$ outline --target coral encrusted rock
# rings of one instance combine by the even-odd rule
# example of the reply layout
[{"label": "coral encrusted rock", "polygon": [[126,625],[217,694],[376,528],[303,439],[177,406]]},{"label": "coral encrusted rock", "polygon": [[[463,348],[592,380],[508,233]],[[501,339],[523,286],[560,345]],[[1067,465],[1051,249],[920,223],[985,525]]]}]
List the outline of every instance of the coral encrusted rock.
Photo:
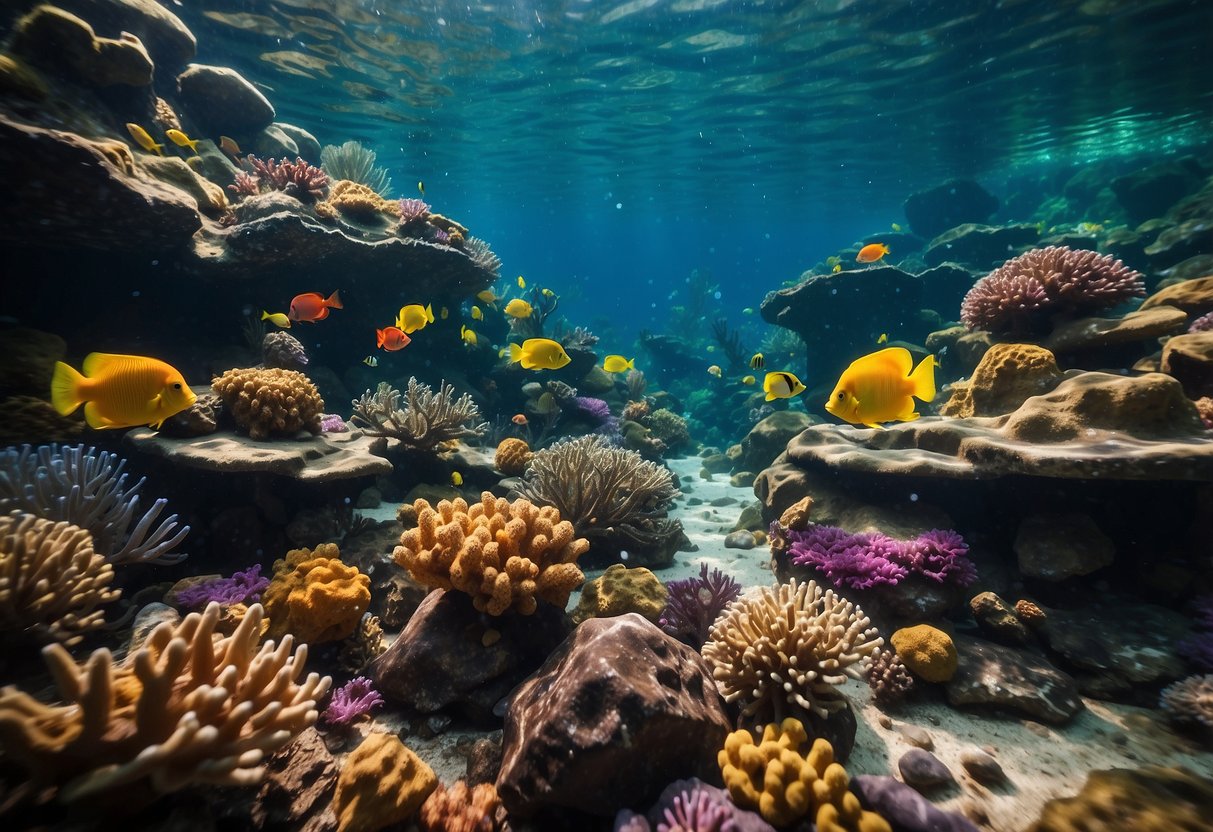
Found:
[{"label": "coral encrusted rock", "polygon": [[288,370],[251,368],[247,369],[231,369],[212,381],[212,389],[219,396],[239,427],[255,440],[263,440],[275,436],[292,436],[303,429],[315,435],[320,434],[324,403],[313,383],[302,373]]},{"label": "coral encrusted rock", "polygon": [[1029,397],[1049,392],[1062,381],[1063,376],[1052,353],[1038,346],[1027,344],[995,344],[984,355],[968,382],[953,385],[950,399],[939,409],[942,415],[952,417],[991,416],[1009,413],[1021,406]]},{"label": "coral encrusted rock", "polygon": [[370,579],[356,568],[342,563],[337,545],[329,543],[317,546],[315,550],[302,549],[289,551],[285,558],[275,561],[273,578],[263,593],[264,603],[270,622],[267,636],[279,639],[289,632],[301,641],[310,644],[340,640],[352,635],[358,627],[370,601]]}]

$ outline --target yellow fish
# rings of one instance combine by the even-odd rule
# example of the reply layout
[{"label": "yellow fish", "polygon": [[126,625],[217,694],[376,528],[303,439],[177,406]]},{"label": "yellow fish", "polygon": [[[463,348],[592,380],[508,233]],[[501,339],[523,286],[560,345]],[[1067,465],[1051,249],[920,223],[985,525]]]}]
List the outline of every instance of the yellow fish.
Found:
[{"label": "yellow fish", "polygon": [[550,339],[542,338],[526,339],[521,345],[510,343],[509,348],[509,360],[513,363],[518,363],[525,369],[545,369],[552,370],[559,369],[567,365],[572,360],[559,343]]},{"label": "yellow fish", "polygon": [[269,313],[263,310],[260,320],[264,321],[268,320],[275,325],[281,328],[291,328],[291,323],[290,318],[284,313]]},{"label": "yellow fish", "polygon": [[491,289],[486,289],[476,294],[477,299],[487,304],[491,304],[496,302],[499,299]]},{"label": "yellow fish", "polygon": [[756,377],[753,375],[745,375],[741,380],[741,384],[748,386],[754,385],[756,382]]},{"label": "yellow fish", "polygon": [[514,298],[504,308],[504,313],[509,316],[518,319],[525,319],[532,315],[533,309],[531,305],[526,301],[519,298]]},{"label": "yellow fish", "polygon": [[456,487],[462,486],[464,481],[462,475],[457,471],[453,471],[450,478],[451,484]]},{"label": "yellow fish", "polygon": [[475,332],[465,326],[461,326],[460,334],[463,342],[470,346],[476,346],[478,342],[477,336]]},{"label": "yellow fish", "polygon": [[887,333],[882,333],[877,340],[878,345],[886,344],[888,341],[888,337]]},{"label": "yellow fish", "polygon": [[419,180],[417,184],[418,189],[420,196],[425,197],[425,187],[423,181]]},{"label": "yellow fish", "polygon": [[428,324],[435,321],[431,304],[423,307],[419,304],[411,304],[403,307],[399,310],[395,326],[407,334],[423,329]]},{"label": "yellow fish", "polygon": [[374,368],[378,366],[378,359],[374,356],[369,355],[363,359],[362,363],[369,367]]},{"label": "yellow fish", "polygon": [[609,373],[618,373],[634,369],[634,359],[629,360],[620,355],[609,355],[604,359],[603,370]]},{"label": "yellow fish", "polygon": [[772,401],[776,399],[786,399],[798,396],[804,392],[807,388],[794,374],[786,372],[769,372],[764,379],[763,387],[766,401]]},{"label": "yellow fish", "polygon": [[155,153],[160,156],[164,155],[162,151],[163,145],[157,144],[147,131],[139,125],[134,123],[126,123],[126,127],[130,135],[139,146],[146,151]]},{"label": "yellow fish", "polygon": [[241,150],[236,141],[227,136],[221,134],[219,144],[220,149],[231,156],[238,157],[241,155]]},{"label": "yellow fish", "polygon": [[503,358],[508,355],[509,351],[507,347],[501,347],[497,354],[498,358]]},{"label": "yellow fish", "polygon": [[517,280],[517,284],[520,289],[526,289],[526,281],[522,275],[518,275]]},{"label": "yellow fish", "polygon": [[549,299],[555,297],[556,293],[552,290],[548,288],[543,288],[541,291],[542,296]]},{"label": "yellow fish", "polygon": [[69,415],[83,404],[87,424],[94,429],[122,428],[145,425],[157,428],[168,418],[190,407],[197,399],[180,372],[165,362],[142,356],[91,353],[83,361],[83,374],[63,362],[56,362],[51,385],[52,406],[62,415]]},{"label": "yellow fish", "polygon": [[741,310],[743,315],[753,315],[755,310],[751,307],[746,307]]},{"label": "yellow fish", "polygon": [[842,265],[839,263],[835,263],[832,269],[832,273],[836,274],[842,271]]},{"label": "yellow fish", "polygon": [[174,144],[180,147],[189,147],[197,156],[197,140],[190,139],[186,133],[176,129],[168,129],[165,134]]},{"label": "yellow fish", "polygon": [[721,378],[722,374],[722,369],[717,365],[711,365],[707,368],[707,372],[711,375],[717,378]]},{"label": "yellow fish", "polygon": [[749,361],[749,366],[751,369],[760,370],[765,366],[765,360],[764,355],[760,352],[753,355]]},{"label": "yellow fish", "polygon": [[449,311],[447,307],[443,306],[440,310],[439,317],[442,320],[447,320],[449,315]]},{"label": "yellow fish", "polygon": [[470,315],[473,320],[483,320],[483,314],[481,310],[478,306],[474,305],[470,309]]},{"label": "yellow fish", "polygon": [[900,347],[889,347],[855,360],[842,374],[825,407],[831,414],[850,423],[879,429],[882,421],[911,421],[919,418],[920,414],[916,412],[914,397],[930,403],[936,395],[934,372],[937,363],[934,356],[926,356],[912,372],[913,360],[909,351]]},{"label": "yellow fish", "polygon": [[894,222],[891,225],[891,229],[895,232],[900,232],[903,230],[901,224]]}]

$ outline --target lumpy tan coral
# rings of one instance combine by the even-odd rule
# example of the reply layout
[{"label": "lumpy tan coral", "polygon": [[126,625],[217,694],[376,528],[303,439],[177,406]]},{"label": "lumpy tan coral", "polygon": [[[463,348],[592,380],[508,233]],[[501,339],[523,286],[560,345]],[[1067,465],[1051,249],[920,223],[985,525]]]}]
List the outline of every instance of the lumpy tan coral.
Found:
[{"label": "lumpy tan coral", "polygon": [[304,374],[292,370],[251,368],[253,369],[231,369],[212,381],[212,388],[230,410],[238,426],[254,440],[263,440],[275,435],[290,436],[304,429],[315,435],[320,433],[324,403],[315,386]]},{"label": "lumpy tan coral", "polygon": [[508,476],[521,476],[534,455],[529,446],[524,440],[511,437],[503,440],[497,447],[494,460],[494,464],[497,469]]},{"label": "lumpy tan coral", "polygon": [[394,735],[377,733],[369,736],[350,754],[339,775],[332,806],[338,818],[339,832],[373,832],[406,820],[414,814],[438,784],[434,771]]},{"label": "lumpy tan coral", "polygon": [[343,214],[360,220],[371,220],[386,216],[399,216],[399,210],[397,201],[385,199],[367,185],[347,180],[339,180],[330,187],[327,202],[316,203],[320,214],[319,206],[324,205],[323,216],[328,216],[333,209]]},{"label": "lumpy tan coral", "polygon": [[270,623],[267,633],[271,638],[280,638],[289,633],[305,643],[313,644],[344,639],[355,633],[370,602],[370,579],[356,568],[342,563],[337,545],[329,543],[317,546],[315,550],[302,549],[289,551],[284,559],[275,561],[273,577],[263,596]]}]

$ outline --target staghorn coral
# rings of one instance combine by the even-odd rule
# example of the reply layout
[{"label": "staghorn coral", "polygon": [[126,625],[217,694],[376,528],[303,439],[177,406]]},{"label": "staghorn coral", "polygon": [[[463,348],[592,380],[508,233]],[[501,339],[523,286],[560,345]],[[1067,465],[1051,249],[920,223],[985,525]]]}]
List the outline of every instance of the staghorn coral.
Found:
[{"label": "staghorn coral", "polygon": [[79,419],[59,414],[50,402],[32,396],[16,395],[0,400],[0,446],[28,442],[62,442],[77,439],[82,432],[84,423]]},{"label": "staghorn coral", "polygon": [[97,607],[115,601],[122,592],[110,587],[114,577],[112,565],[93,550],[91,537],[87,531],[69,523],[51,521],[17,511],[0,518],[0,631],[7,633],[27,633],[40,640],[55,641],[71,646],[79,642],[84,634],[103,625],[104,612]]},{"label": "staghorn coral", "polygon": [[657,623],[668,634],[698,649],[708,640],[712,626],[726,607],[741,595],[741,586],[732,577],[724,575],[719,569],[712,569],[709,575],[708,563],[702,563],[699,577],[673,581],[667,584],[668,599]]},{"label": "staghorn coral", "polygon": [[666,588],[651,570],[643,567],[628,568],[621,564],[613,564],[599,577],[585,584],[577,606],[571,615],[574,625],[592,617],[598,618],[613,617],[634,612],[651,621],[656,621],[665,606],[668,595]]},{"label": "staghorn coral", "polygon": [[847,677],[862,679],[864,663],[885,644],[860,608],[829,590],[823,592],[816,582],[798,583],[794,580],[788,584],[763,589],[759,595],[733,601],[713,626],[702,653],[726,702],[740,702],[743,717],[759,723],[779,720],[799,707],[823,718],[846,707],[846,700],[836,688]]},{"label": "staghorn coral", "polygon": [[170,552],[189,534],[190,526],[178,527],[176,513],[156,523],[168,501],[157,499],[148,511],[140,513],[138,493],[145,480],[141,479],[130,487],[126,486],[125,460],[109,452],[96,453],[93,447],[48,445],[35,449],[25,446],[0,450],[0,513],[17,510],[55,521],[66,521],[87,530],[93,537],[93,548],[111,563],[176,563],[186,558],[186,554]]},{"label": "staghorn coral", "polygon": [[585,580],[575,561],[590,548],[587,540],[575,538],[572,524],[562,519],[556,508],[538,508],[527,500],[506,501],[486,491],[481,494],[481,501],[470,506],[461,498],[452,501],[443,500],[434,508],[425,499],[414,502],[418,527],[405,531],[393,553],[396,563],[406,568],[415,580],[426,586],[457,589],[470,595],[477,610],[499,616],[511,608],[527,616],[536,611],[538,599],[564,610],[571,592]]},{"label": "staghorn coral", "polygon": [[254,564],[245,571],[238,571],[228,578],[220,578],[191,585],[176,593],[176,604],[188,609],[202,608],[213,602],[225,606],[254,603],[260,600],[260,595],[269,584],[269,579],[260,575],[261,564]]},{"label": "staghorn coral", "polygon": [[505,438],[497,447],[494,459],[494,464],[497,469],[507,476],[521,476],[534,455],[525,441],[518,438]]},{"label": "staghorn coral", "polygon": [[144,643],[116,666],[108,649],[95,650],[82,666],[77,666],[65,649],[55,643],[43,649],[44,658],[66,705],[47,705],[10,686],[0,691],[0,742],[9,758],[28,770],[39,782],[59,784],[59,799],[68,801],[138,783],[146,783],[156,793],[172,792],[188,784],[247,785],[261,780],[263,758],[282,748],[317,719],[316,703],[332,681],[313,673],[301,679],[308,649],[302,644],[296,651],[292,639],[258,645],[263,609],[254,604],[231,636],[216,636],[215,628],[220,616],[219,604],[210,604],[204,613],[192,613],[177,623],[164,622],[155,627]]},{"label": "staghorn coral", "polygon": [[392,734],[375,733],[368,736],[348,757],[339,774],[332,807],[338,818],[338,832],[374,832],[401,822],[415,814],[439,782],[431,768]]},{"label": "staghorn coral", "polygon": [[734,803],[744,808],[756,809],[767,822],[778,827],[789,827],[807,817],[813,818],[819,832],[846,830],[853,832],[891,832],[891,826],[879,815],[862,809],[856,796],[849,791],[849,777],[843,766],[835,761],[831,744],[823,738],[815,738],[806,755],[802,749],[809,739],[803,726],[797,719],[788,718],[765,726],[760,741],[756,743],[752,734],[744,729],[729,734],[717,758],[726,788]]},{"label": "staghorn coral", "polygon": [[337,545],[325,542],[313,550],[303,549],[292,550],[274,564],[274,575],[264,592],[264,606],[270,622],[266,635],[271,638],[280,638],[289,633],[303,642],[311,644],[344,639],[355,632],[370,601],[370,578],[355,567],[342,563]]},{"label": "staghorn coral", "polygon": [[363,614],[359,626],[355,632],[343,642],[338,658],[341,667],[351,673],[359,672],[371,661],[387,649],[383,642],[383,632],[379,617],[368,612]]},{"label": "staghorn coral", "polygon": [[272,368],[301,371],[309,364],[309,358],[304,347],[300,341],[288,333],[280,331],[276,331],[265,334],[261,341],[261,351],[263,364],[267,368]]},{"label": "staghorn coral", "polygon": [[418,820],[422,832],[495,832],[501,828],[497,816],[502,807],[494,785],[490,783],[480,783],[470,788],[465,780],[460,779],[449,789],[440,784],[429,796],[421,807]]},{"label": "staghorn coral", "polygon": [[385,382],[379,383],[374,393],[368,390],[358,400],[354,400],[351,421],[364,427],[368,434],[396,438],[407,448],[422,451],[432,451],[444,442],[481,436],[488,428],[487,422],[480,421],[481,412],[467,393],[455,398],[454,387],[442,381],[437,392],[410,376],[407,388],[405,408],[399,408],[400,391]]},{"label": "staghorn coral", "polygon": [[891,645],[903,663],[918,676],[929,682],[942,683],[949,681],[955,674],[958,667],[958,654],[951,637],[940,629],[924,624],[902,628],[894,632],[890,638]]},{"label": "staghorn coral", "polygon": [[330,188],[328,197],[324,204],[332,207],[342,214],[363,221],[369,221],[398,216],[399,206],[397,202],[385,199],[368,186],[344,179],[334,183]]},{"label": "staghorn coral", "polygon": [[1030,251],[1009,260],[978,281],[966,295],[961,306],[961,320],[969,330],[982,329],[997,333],[1047,333],[1059,319],[1075,318],[1115,306],[1145,294],[1145,286],[1139,273],[1111,257],[1091,251],[1052,246]]},{"label": "staghorn coral", "polygon": [[893,707],[900,703],[913,688],[913,678],[895,651],[890,649],[883,649],[874,655],[868,667],[867,678],[872,694],[873,700],[878,707],[885,709]]},{"label": "staghorn coral", "polygon": [[919,575],[934,582],[967,586],[977,579],[976,571],[968,556],[968,547],[957,532],[949,530],[931,530],[910,541],[900,541],[879,533],[849,533],[840,528],[822,525],[809,525],[802,531],[773,527],[774,533],[783,539],[779,545],[787,551],[789,560],[795,565],[812,567],[823,574],[833,585],[863,590],[882,585],[894,586],[911,575]]},{"label": "staghorn coral", "polygon": [[255,440],[264,440],[272,436],[291,436],[301,430],[306,430],[315,435],[320,433],[324,402],[313,383],[301,373],[289,369],[230,369],[212,381],[212,389],[230,411],[237,425]]},{"label": "staghorn coral", "polygon": [[486,242],[476,237],[465,235],[463,248],[466,254],[477,267],[488,273],[490,282],[497,280],[500,275],[501,260],[490,248]]},{"label": "staghorn coral", "polygon": [[329,180],[324,171],[297,157],[294,163],[284,158],[280,163],[273,158],[263,160],[250,153],[246,158],[247,165],[258,179],[259,187],[281,191],[303,202],[310,202],[322,199]]},{"label": "staghorn coral", "polygon": [[377,154],[356,141],[350,140],[339,146],[329,145],[324,146],[321,151],[321,167],[331,180],[348,180],[367,187],[378,196],[385,197],[390,189],[391,182],[387,169],[375,166]]},{"label": "staghorn coral", "polygon": [[375,690],[370,679],[363,677],[355,677],[341,687],[333,690],[329,702],[321,716],[323,722],[336,726],[348,726],[363,716],[369,715],[372,709],[385,705],[383,697]]}]

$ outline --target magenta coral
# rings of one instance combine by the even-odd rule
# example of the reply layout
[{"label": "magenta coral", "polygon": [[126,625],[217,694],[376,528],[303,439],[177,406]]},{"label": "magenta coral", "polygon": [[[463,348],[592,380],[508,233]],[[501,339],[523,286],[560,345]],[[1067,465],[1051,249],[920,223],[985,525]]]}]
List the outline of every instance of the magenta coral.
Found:
[{"label": "magenta coral", "polygon": [[260,576],[261,564],[255,564],[242,572],[235,572],[230,578],[220,578],[192,585],[177,593],[177,601],[180,606],[189,609],[201,609],[211,602],[217,602],[225,606],[237,604],[251,604],[260,601],[260,593],[266,589],[269,583],[268,579]]},{"label": "magenta coral", "polygon": [[420,199],[406,198],[399,199],[400,224],[405,225],[416,220],[424,220],[430,215],[430,206]]},{"label": "magenta coral", "polygon": [[1213,311],[1201,316],[1192,321],[1188,328],[1189,333],[1213,331]]},{"label": "magenta coral", "polygon": [[664,810],[664,819],[657,824],[657,832],[737,832],[738,826],[733,817],[733,807],[705,789],[693,789],[681,793],[673,798],[672,805]]},{"label": "magenta coral", "polygon": [[328,177],[323,170],[312,165],[301,158],[297,158],[294,162],[284,159],[280,163],[274,159],[262,160],[251,154],[245,159],[260,183],[274,190],[282,191],[302,201],[321,199],[328,185]]},{"label": "magenta coral", "polygon": [[322,414],[321,419],[321,433],[339,433],[348,432],[348,426],[344,418],[338,414]]},{"label": "magenta coral", "polygon": [[371,681],[365,677],[355,677],[341,687],[334,690],[321,719],[332,725],[344,726],[369,713],[373,709],[384,705],[384,699],[373,687]]},{"label": "magenta coral", "polygon": [[785,530],[775,524],[771,531],[772,537],[786,540],[788,556],[791,563],[816,569],[835,585],[864,590],[880,586],[894,586],[911,575],[918,575],[935,582],[966,586],[976,579],[976,570],[968,556],[968,547],[958,533],[948,530],[931,530],[910,541],[900,541],[880,533],[850,533],[833,526],[811,525],[803,531]]},{"label": "magenta coral", "polygon": [[997,333],[1023,334],[1048,332],[1056,320],[1081,316],[1119,305],[1133,298],[1144,296],[1145,288],[1141,274],[1111,257],[1092,251],[1050,246],[1030,251],[1009,260],[976,283],[964,298],[961,309],[961,321],[970,329],[982,329]]},{"label": "magenta coral", "polygon": [[668,593],[666,606],[659,619],[659,626],[668,634],[685,642],[698,649],[706,642],[712,625],[727,605],[740,596],[741,588],[737,581],[714,568],[709,575],[707,563],[702,563],[699,578],[691,578],[669,582],[666,586]]}]

